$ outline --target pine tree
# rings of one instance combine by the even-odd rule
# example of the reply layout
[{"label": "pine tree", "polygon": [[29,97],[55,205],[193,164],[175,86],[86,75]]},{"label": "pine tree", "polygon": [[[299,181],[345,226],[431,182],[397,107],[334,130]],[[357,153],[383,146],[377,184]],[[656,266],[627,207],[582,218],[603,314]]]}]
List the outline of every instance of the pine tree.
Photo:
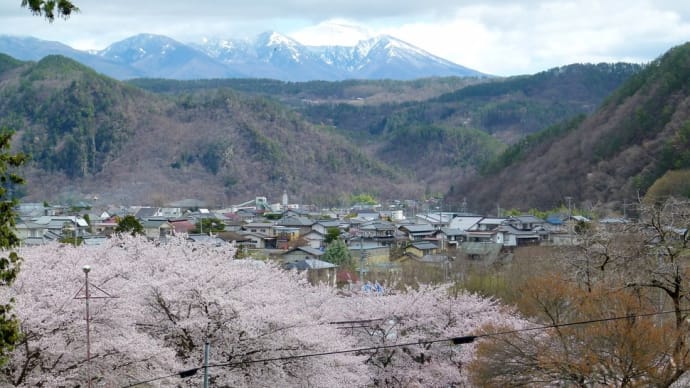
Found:
[{"label": "pine tree", "polygon": [[135,216],[131,215],[126,215],[125,217],[118,221],[118,224],[115,230],[118,233],[129,233],[133,236],[140,235],[145,235],[144,230],[142,224],[137,220]]},{"label": "pine tree", "polygon": [[327,247],[322,258],[323,260],[339,266],[342,268],[346,268],[350,269],[354,268],[354,264],[352,259],[352,255],[347,246],[342,240],[336,239]]},{"label": "pine tree", "polygon": [[35,15],[44,16],[49,22],[53,22],[56,16],[66,19],[73,13],[79,12],[79,8],[70,1],[68,0],[22,0],[21,6],[27,8]]}]

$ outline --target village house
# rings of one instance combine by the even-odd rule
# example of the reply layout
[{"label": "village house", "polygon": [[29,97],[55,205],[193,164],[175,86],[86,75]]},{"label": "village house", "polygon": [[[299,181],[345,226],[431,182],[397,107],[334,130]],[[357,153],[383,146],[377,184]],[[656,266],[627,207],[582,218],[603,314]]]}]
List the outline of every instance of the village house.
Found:
[{"label": "village house", "polygon": [[504,234],[504,239],[503,246],[511,248],[518,246],[539,244],[542,240],[548,240],[549,233],[545,227],[546,221],[532,215],[511,216],[503,222],[499,228]]},{"label": "village house", "polygon": [[113,216],[100,220],[102,221],[93,222],[92,220],[92,225],[93,233],[98,235],[105,236],[110,236],[115,233],[115,231],[118,225],[117,217]]},{"label": "village house", "polygon": [[312,230],[316,231],[322,235],[326,235],[329,229],[333,228],[337,228],[340,230],[344,230],[343,223],[339,220],[317,220],[312,226]]},{"label": "village house", "polygon": [[462,230],[458,229],[446,228],[441,228],[440,230],[435,232],[434,235],[435,239],[439,242],[439,247],[442,251],[448,248],[455,248],[464,241],[466,240],[466,233]]},{"label": "village house", "polygon": [[269,237],[276,237],[275,228],[275,224],[268,222],[251,222],[243,225],[241,230],[251,233],[260,233],[265,235]]},{"label": "village house", "polygon": [[190,234],[187,236],[187,240],[197,243],[208,244],[216,246],[222,246],[228,243],[224,240],[219,238],[219,237],[206,234]]},{"label": "village house", "polygon": [[438,246],[430,241],[416,241],[408,245],[406,249],[406,253],[411,254],[419,258],[429,255],[435,255],[438,250]]},{"label": "village house", "polygon": [[376,220],[374,221],[370,221],[361,225],[359,229],[359,235],[365,239],[375,241],[383,245],[389,245],[393,243],[395,239],[396,226],[389,222]]},{"label": "village house", "polygon": [[442,228],[446,228],[450,226],[450,224],[454,217],[454,213],[444,212],[427,212],[429,213],[417,214],[415,217],[416,221],[415,222],[419,224],[428,224],[433,225],[434,229],[439,230]]},{"label": "village house", "polygon": [[365,261],[365,266],[380,265],[390,263],[390,248],[386,246],[382,246],[377,243],[373,242],[362,243],[358,242],[353,242],[348,248],[355,262],[359,262],[363,257]]},{"label": "village house", "polygon": [[215,236],[229,243],[233,243],[239,247],[243,247],[251,244],[252,240],[246,236],[240,234],[232,231],[223,231],[217,233]]},{"label": "village house", "polygon": [[483,232],[496,230],[500,226],[506,221],[506,218],[494,217],[481,217],[481,219],[472,227],[468,230]]},{"label": "village house", "polygon": [[478,229],[478,223],[485,217],[472,215],[473,216],[458,216],[452,219],[449,225],[449,229],[454,229],[459,230],[463,232],[469,230]]},{"label": "village house", "polygon": [[[289,227],[276,225],[273,230],[276,240],[276,248],[281,249],[287,249],[290,242],[295,241],[304,235],[300,235],[301,229],[296,227]],[[312,235],[312,239],[316,237]],[[312,231],[308,232],[311,233]]]},{"label": "village house", "polygon": [[435,228],[430,224],[406,224],[401,226],[397,229],[403,232],[407,240],[412,241],[420,241],[426,239],[432,239],[435,231]]},{"label": "village house", "polygon": [[323,284],[333,287],[336,287],[337,277],[337,272],[338,266],[331,263],[316,259],[300,259],[302,260],[288,262],[282,266],[287,270],[307,271],[307,279],[312,285]]},{"label": "village house", "polygon": [[288,216],[284,217],[277,222],[277,225],[285,227],[291,227],[299,229],[299,234],[302,235],[307,233],[312,230],[312,225],[316,224],[312,219],[302,216]]},{"label": "village house", "polygon": [[174,234],[185,234],[189,233],[196,228],[196,225],[190,220],[186,218],[180,218],[178,219],[174,218],[172,219],[168,219],[168,222],[172,225]]},{"label": "village house", "polygon": [[266,235],[266,234],[258,232],[239,232],[244,238],[250,240],[243,245],[250,247],[254,249],[276,249],[277,244],[276,237]]},{"label": "village house", "polygon": [[15,229],[19,238],[22,239],[31,237],[34,238],[40,237],[49,240],[58,240],[64,237],[82,237],[88,234],[89,225],[84,218],[77,216],[43,216],[27,220],[17,224]]},{"label": "village house", "polygon": [[280,259],[281,259],[283,263],[289,263],[298,261],[303,260],[311,259],[318,260],[324,255],[324,251],[304,246],[300,246],[288,250],[280,255]]},{"label": "village house", "polygon": [[324,247],[325,235],[320,232],[316,230],[311,230],[311,231],[300,237],[306,241],[308,246],[315,249],[319,249]]},{"label": "village house", "polygon": [[168,236],[172,235],[174,229],[172,224],[164,218],[152,218],[140,221],[144,231],[145,236],[150,239],[157,240],[164,240]]}]

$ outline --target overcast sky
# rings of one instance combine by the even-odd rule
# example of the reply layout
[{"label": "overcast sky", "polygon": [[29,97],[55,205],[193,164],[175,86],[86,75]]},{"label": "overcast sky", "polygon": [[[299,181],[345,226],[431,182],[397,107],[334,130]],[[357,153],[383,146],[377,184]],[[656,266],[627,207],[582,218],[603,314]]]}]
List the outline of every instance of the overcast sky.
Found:
[{"label": "overcast sky", "polygon": [[336,44],[354,45],[357,40],[380,34],[391,35],[451,61],[489,74],[500,75],[530,74],[561,65],[589,62],[650,62],[672,47],[686,42],[690,37],[690,2],[683,0],[647,0],[605,1],[583,0],[558,1],[546,0],[523,1],[405,0],[291,0],[198,0],[194,1],[158,0],[72,0],[82,11],[66,21],[58,20],[51,24],[20,7],[21,0],[3,0],[0,5],[0,34],[29,36],[58,41],[79,49],[102,49],[110,44],[139,33],[151,33],[165,35],[184,43],[199,42],[205,37],[233,38],[248,37],[270,30],[285,34],[307,45]]}]

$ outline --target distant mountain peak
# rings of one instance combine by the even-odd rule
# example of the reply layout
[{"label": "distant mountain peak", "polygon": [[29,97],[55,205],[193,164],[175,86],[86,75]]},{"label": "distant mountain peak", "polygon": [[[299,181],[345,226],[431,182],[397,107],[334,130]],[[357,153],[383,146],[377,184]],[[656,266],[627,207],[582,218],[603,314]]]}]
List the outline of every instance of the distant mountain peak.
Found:
[{"label": "distant mountain peak", "polygon": [[258,35],[258,42],[265,44],[269,46],[279,46],[283,45],[290,46],[300,45],[297,41],[287,36],[274,31],[267,31]]},{"label": "distant mountain peak", "polygon": [[[200,43],[188,45],[162,35],[141,33],[115,43],[95,54],[71,49],[66,45],[61,48],[49,47],[46,42],[37,40],[22,44],[21,56],[16,58],[36,60],[41,58],[25,58],[27,52],[37,52],[66,55],[90,66],[100,72],[121,79],[136,77],[187,79],[230,77],[255,78],[270,78],[288,81],[363,79],[410,79],[439,76],[483,76],[483,74],[435,56],[415,46],[389,35],[382,35],[360,40],[353,46],[306,46],[293,38],[274,31],[267,31],[248,39],[203,38]],[[346,25],[336,25],[330,27],[348,29]],[[0,38],[0,49],[4,39],[9,40],[16,38]],[[20,44],[5,44],[9,47],[16,47]],[[5,50],[8,54],[13,55],[12,50]]]}]

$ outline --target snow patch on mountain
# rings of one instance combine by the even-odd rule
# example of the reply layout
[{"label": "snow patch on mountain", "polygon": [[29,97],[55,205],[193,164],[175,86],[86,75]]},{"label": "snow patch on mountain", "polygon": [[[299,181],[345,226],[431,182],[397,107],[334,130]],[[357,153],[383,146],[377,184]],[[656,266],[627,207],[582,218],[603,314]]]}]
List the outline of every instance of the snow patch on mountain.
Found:
[{"label": "snow patch on mountain", "polygon": [[[351,45],[304,45],[294,38],[269,30],[252,38],[243,39],[223,38],[205,38],[195,44],[184,44],[164,36],[149,34],[139,34],[113,44],[94,54],[76,50],[59,49],[37,40],[30,43],[34,48],[33,52],[46,52],[66,55],[91,66],[98,71],[116,78],[146,77],[184,79],[235,77],[250,78],[269,78],[289,81],[363,79],[410,79],[439,76],[486,76],[481,73],[438,57],[399,39],[385,35],[371,37],[360,31],[364,38]],[[349,29],[349,26],[331,25],[335,29]],[[18,43],[13,45],[6,43],[7,47],[18,47]]]}]

